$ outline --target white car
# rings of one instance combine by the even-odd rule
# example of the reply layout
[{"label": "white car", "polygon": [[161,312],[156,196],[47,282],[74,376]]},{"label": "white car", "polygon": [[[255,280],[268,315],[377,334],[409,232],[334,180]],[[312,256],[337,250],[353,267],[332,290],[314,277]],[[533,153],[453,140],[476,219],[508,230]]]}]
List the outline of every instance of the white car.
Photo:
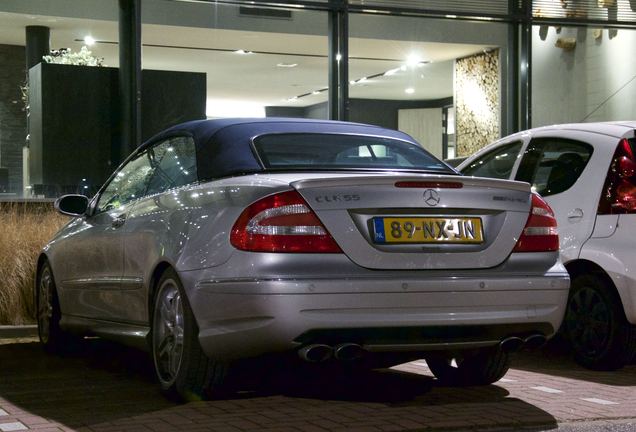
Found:
[{"label": "white car", "polygon": [[477,152],[457,167],[464,175],[526,181],[532,185],[532,189],[542,195],[556,214],[559,233],[561,257],[572,279],[567,310],[562,329],[579,363],[592,369],[609,370],[620,368],[633,358],[636,351],[636,205],[636,120],[623,122],[571,124],[548,126],[517,133],[501,139]]}]

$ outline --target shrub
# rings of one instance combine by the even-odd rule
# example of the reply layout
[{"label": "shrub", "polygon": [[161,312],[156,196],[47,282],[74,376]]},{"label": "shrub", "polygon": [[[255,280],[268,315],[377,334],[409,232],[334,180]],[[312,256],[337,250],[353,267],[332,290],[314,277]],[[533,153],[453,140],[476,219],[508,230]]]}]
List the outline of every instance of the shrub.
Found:
[{"label": "shrub", "polygon": [[50,240],[53,235],[68,219],[55,211],[51,205],[37,205],[18,203],[0,204],[0,284],[0,325],[13,325],[33,323],[35,319],[35,309],[33,295],[36,259],[43,246]]}]

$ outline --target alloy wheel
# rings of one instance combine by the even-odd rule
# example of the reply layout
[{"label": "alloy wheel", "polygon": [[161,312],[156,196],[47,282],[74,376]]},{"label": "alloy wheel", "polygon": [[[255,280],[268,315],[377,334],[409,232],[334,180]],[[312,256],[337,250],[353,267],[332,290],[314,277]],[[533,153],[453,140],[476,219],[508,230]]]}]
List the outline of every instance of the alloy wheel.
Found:
[{"label": "alloy wheel", "polygon": [[609,307],[594,287],[585,286],[573,293],[568,305],[568,311],[566,317],[566,323],[570,340],[577,350],[589,356],[595,356],[602,352],[607,345],[610,336],[611,314]]},{"label": "alloy wheel", "polygon": [[39,334],[41,342],[45,343],[49,342],[51,322],[53,314],[53,283],[50,270],[46,265],[41,272],[38,288],[38,298],[37,319]]},{"label": "alloy wheel", "polygon": [[175,381],[182,361],[184,349],[184,313],[181,295],[177,285],[173,280],[167,279],[160,288],[155,308],[153,324],[153,356],[159,377],[166,385],[170,385]]}]

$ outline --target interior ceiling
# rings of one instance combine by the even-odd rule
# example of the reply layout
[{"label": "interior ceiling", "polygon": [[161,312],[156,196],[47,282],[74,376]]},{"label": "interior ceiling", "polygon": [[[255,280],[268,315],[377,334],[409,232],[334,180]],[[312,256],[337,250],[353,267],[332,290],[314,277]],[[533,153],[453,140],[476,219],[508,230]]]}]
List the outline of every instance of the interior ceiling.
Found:
[{"label": "interior ceiling", "polygon": [[[207,73],[207,87],[208,105],[244,106],[307,106],[327,101],[327,92],[311,93],[326,88],[328,83],[328,40],[326,36],[184,27],[144,24],[142,28],[142,64],[144,69],[153,69],[203,72]],[[350,85],[350,97],[372,99],[428,100],[449,97],[453,94],[453,60],[492,48],[482,45],[418,42],[357,38],[351,38],[349,42],[350,59],[349,76],[352,81],[397,69],[391,76],[382,75]],[[117,22],[7,13],[0,12],[0,44],[25,45],[25,27],[31,25],[43,25],[51,28],[51,48],[55,49],[65,47],[79,52],[85,35],[90,35],[99,42],[89,48],[96,56],[104,58],[107,66],[118,67],[118,29]],[[428,63],[403,67],[410,55]],[[240,49],[253,52],[250,55],[233,52]],[[404,92],[408,88],[414,89],[412,93]],[[280,67],[292,64],[296,67]],[[305,97],[293,98],[308,93]]]}]

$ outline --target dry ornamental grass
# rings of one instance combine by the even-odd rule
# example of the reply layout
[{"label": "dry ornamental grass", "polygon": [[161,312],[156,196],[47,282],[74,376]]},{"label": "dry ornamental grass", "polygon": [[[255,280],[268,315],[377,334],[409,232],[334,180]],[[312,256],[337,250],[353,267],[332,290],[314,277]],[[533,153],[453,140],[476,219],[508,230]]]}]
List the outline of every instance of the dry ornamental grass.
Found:
[{"label": "dry ornamental grass", "polygon": [[33,323],[35,318],[35,309],[33,295],[36,259],[42,248],[63,225],[67,222],[68,218],[58,214],[51,205],[43,206],[29,206],[17,203],[0,204],[0,325],[13,325]]}]

